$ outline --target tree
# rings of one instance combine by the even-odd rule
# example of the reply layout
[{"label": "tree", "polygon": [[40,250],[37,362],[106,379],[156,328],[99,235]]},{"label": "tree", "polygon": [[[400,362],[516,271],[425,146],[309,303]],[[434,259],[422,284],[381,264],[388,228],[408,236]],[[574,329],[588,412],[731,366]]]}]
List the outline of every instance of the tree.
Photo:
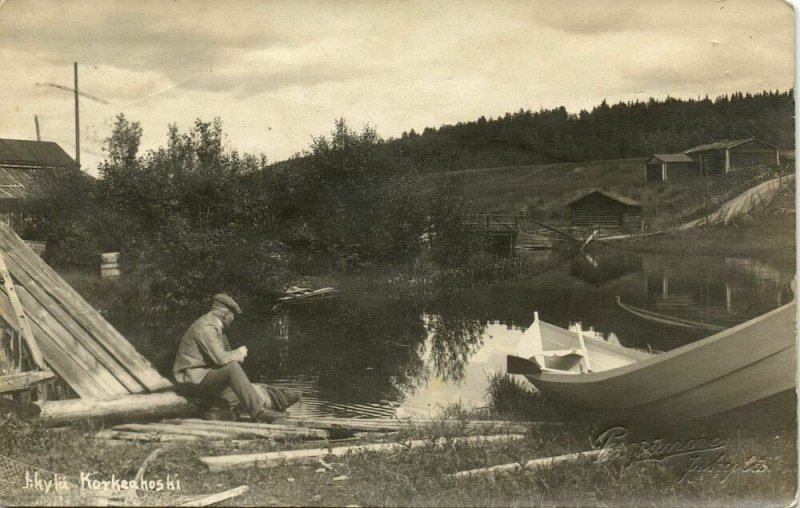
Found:
[{"label": "tree", "polygon": [[387,146],[372,127],[366,126],[360,133],[350,129],[344,119],[339,119],[329,137],[322,136],[314,138],[308,150],[291,162],[289,171],[298,177],[286,191],[292,195],[289,206],[293,213],[288,219],[290,223],[304,229],[291,231],[287,240],[299,249],[306,249],[320,257],[342,266],[361,266],[378,262],[406,260],[416,255],[425,220],[425,202],[419,191],[421,184],[420,176],[414,167]]}]

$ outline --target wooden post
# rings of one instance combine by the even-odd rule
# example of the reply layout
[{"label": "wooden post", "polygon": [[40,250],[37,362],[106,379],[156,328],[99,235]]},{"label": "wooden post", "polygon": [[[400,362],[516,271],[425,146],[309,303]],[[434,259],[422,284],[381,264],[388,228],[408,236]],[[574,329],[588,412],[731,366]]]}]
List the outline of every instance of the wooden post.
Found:
[{"label": "wooden post", "polygon": [[588,356],[588,351],[586,347],[585,342],[582,331],[581,322],[576,323],[577,333],[582,354],[582,364],[584,368],[587,373],[591,371],[591,368]]},{"label": "wooden post", "polygon": [[730,150],[726,148],[725,153],[725,166],[724,171],[726,175],[730,172]]},{"label": "wooden post", "polygon": [[74,61],[74,97],[75,119],[75,154],[76,152],[75,160],[80,168],[80,134],[79,111],[79,99],[78,76],[78,63]]},{"label": "wooden post", "polygon": [[36,136],[37,142],[41,142],[40,129],[38,115],[34,115],[34,119],[36,132]]},{"label": "wooden post", "polygon": [[709,218],[709,193],[708,172],[707,168],[704,172],[704,184],[705,196],[704,200],[705,210],[705,222],[708,226]]},{"label": "wooden post", "polygon": [[2,254],[0,254],[0,276],[3,280],[5,291],[10,301],[12,308],[17,319],[18,330],[26,342],[30,351],[33,362],[39,369],[46,370],[45,363],[35,339],[26,315],[18,296],[9,272]]}]

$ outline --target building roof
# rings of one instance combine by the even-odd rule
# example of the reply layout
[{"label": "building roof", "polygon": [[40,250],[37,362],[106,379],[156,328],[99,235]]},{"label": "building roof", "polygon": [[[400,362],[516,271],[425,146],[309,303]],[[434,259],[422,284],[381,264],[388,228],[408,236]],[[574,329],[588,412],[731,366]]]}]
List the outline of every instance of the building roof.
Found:
[{"label": "building roof", "polygon": [[640,203],[630,198],[608,191],[598,190],[594,190],[575,200],[567,204],[567,206],[572,206],[577,203],[595,194],[603,196],[607,198],[621,203],[628,206],[637,207],[643,207]]},{"label": "building roof", "polygon": [[660,159],[663,162],[694,162],[689,156],[684,153],[677,153],[675,154],[653,154],[652,158]]},{"label": "building roof", "polygon": [[685,154],[692,153],[716,150],[723,150],[728,149],[753,141],[757,141],[764,144],[767,144],[753,137],[749,138],[734,140],[723,140],[713,143],[700,145],[684,151]]},{"label": "building roof", "polygon": [[45,167],[52,168],[63,167],[74,168],[78,165],[56,142],[5,139],[0,139],[0,165],[7,166]]}]

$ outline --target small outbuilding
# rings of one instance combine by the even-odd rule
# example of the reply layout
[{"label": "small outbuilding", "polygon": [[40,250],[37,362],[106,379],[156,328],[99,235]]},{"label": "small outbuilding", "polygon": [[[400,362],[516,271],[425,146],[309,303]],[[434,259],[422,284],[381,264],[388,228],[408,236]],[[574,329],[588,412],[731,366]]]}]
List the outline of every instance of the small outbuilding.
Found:
[{"label": "small outbuilding", "polygon": [[753,137],[744,139],[732,140],[726,140],[697,146],[683,152],[693,159],[699,175],[706,175],[725,174],[735,171],[752,168],[767,167],[773,168],[781,166],[781,150],[777,147]]},{"label": "small outbuilding", "polygon": [[25,219],[26,212],[24,204],[28,200],[35,197],[36,183],[42,176],[62,171],[79,171],[79,165],[55,142],[6,139],[0,139],[0,221],[16,229]]},{"label": "small outbuilding", "polygon": [[656,181],[665,182],[671,179],[696,175],[693,159],[684,153],[676,154],[655,154],[646,162],[645,173],[645,180],[649,182]]},{"label": "small outbuilding", "polygon": [[610,229],[629,231],[639,230],[642,226],[642,212],[643,206],[635,200],[607,191],[595,190],[571,202],[566,206],[570,209],[571,225],[575,227]]}]

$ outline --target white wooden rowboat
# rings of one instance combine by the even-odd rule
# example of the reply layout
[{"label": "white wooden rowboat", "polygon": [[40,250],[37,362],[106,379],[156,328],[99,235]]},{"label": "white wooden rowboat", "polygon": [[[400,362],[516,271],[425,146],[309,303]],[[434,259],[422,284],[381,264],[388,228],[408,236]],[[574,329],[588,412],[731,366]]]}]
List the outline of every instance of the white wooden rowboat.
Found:
[{"label": "white wooden rowboat", "polygon": [[712,415],[757,401],[778,393],[796,388],[796,303],[792,302],[751,320],[698,341],[664,353],[654,355],[611,344],[540,321],[537,317],[521,339],[516,355],[508,357],[508,372],[514,374],[524,374],[530,382],[556,400],[585,409],[617,411],[625,420],[668,421],[683,421]]}]

